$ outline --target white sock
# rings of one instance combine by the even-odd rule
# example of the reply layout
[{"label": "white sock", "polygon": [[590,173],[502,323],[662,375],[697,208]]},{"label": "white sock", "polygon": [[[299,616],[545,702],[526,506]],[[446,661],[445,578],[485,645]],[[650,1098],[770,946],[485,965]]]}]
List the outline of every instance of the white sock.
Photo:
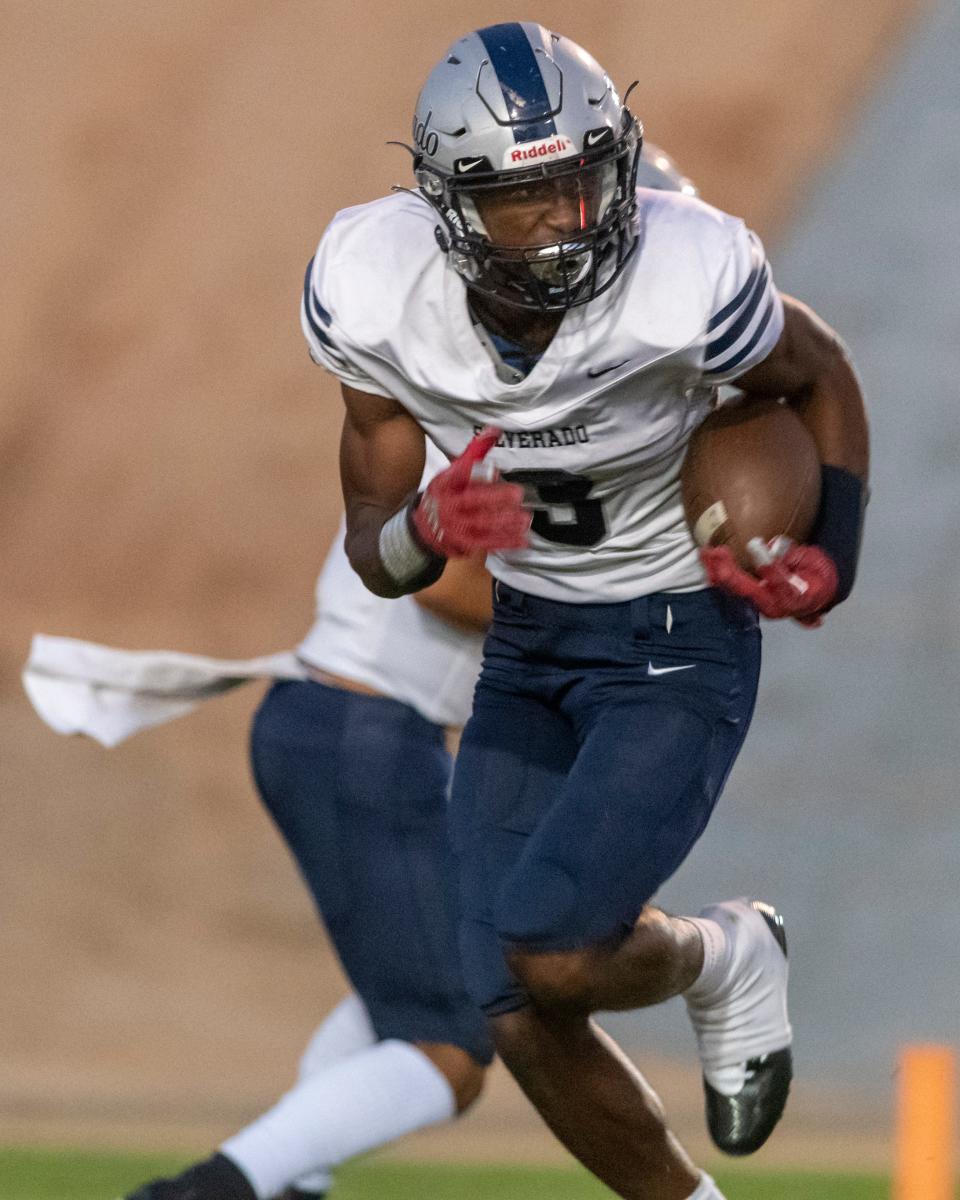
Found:
[{"label": "white sock", "polygon": [[[731,946],[724,930],[719,923],[709,918],[698,917],[687,919],[699,930],[703,945],[704,961],[700,974],[694,983],[684,994],[685,1000],[694,1004],[715,1000],[719,991],[727,985],[731,966]],[[732,1067],[711,1069],[708,1074],[711,1085],[725,1095],[736,1095],[744,1084],[744,1074],[741,1064]],[[701,1200],[701,1194],[697,1192],[692,1200]],[[714,1194],[707,1191],[704,1200],[708,1200]]]},{"label": "white sock", "polygon": [[704,949],[704,964],[698,979],[683,993],[697,1037],[699,1054],[705,1078],[715,1090],[726,1096],[734,1096],[744,1087],[747,1061],[790,1045],[792,1035],[786,1006],[787,962],[765,925],[763,915],[743,899],[710,905],[693,922],[700,932]]},{"label": "white sock", "polygon": [[[334,1063],[375,1044],[378,1040],[364,1003],[355,993],[351,993],[335,1008],[314,1032],[300,1060],[298,1077],[300,1081],[318,1073]],[[332,1172],[325,1170],[312,1172],[295,1180],[298,1189],[308,1193],[325,1194],[333,1184]]]},{"label": "white sock", "polygon": [[298,1078],[302,1080],[325,1068],[334,1062],[375,1044],[378,1040],[363,1002],[354,992],[335,1007],[313,1033],[300,1060]]},{"label": "white sock", "polygon": [[301,1081],[270,1110],[220,1147],[222,1152],[243,1171],[260,1200],[268,1200],[295,1181],[326,1176],[338,1164],[413,1131],[453,1117],[456,1103],[449,1081],[416,1046],[397,1040],[387,1040],[356,1052]]},{"label": "white sock", "polygon": [[726,933],[718,922],[709,918],[683,918],[698,929],[703,944],[704,962],[698,978],[684,994],[685,998],[695,1003],[712,997],[715,992],[727,982],[730,965],[730,949]]},{"label": "white sock", "polygon": [[723,1196],[713,1179],[704,1172],[701,1172],[701,1181],[697,1188],[687,1200],[724,1200]]}]

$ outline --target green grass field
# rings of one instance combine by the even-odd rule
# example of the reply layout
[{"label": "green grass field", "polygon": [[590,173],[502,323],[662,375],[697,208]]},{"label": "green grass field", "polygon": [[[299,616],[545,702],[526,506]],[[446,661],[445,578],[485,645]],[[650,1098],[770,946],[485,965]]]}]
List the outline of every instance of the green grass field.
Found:
[{"label": "green grass field", "polygon": [[[341,1200],[595,1200],[611,1194],[584,1173],[572,1170],[501,1166],[465,1166],[398,1164],[368,1161],[349,1166],[339,1174],[335,1195]],[[113,1200],[147,1178],[177,1170],[184,1160],[168,1157],[82,1152],[61,1152],[0,1149],[0,1197],[4,1200]],[[882,1177],[807,1173],[716,1172],[719,1181],[729,1200],[887,1200],[890,1186]]]}]

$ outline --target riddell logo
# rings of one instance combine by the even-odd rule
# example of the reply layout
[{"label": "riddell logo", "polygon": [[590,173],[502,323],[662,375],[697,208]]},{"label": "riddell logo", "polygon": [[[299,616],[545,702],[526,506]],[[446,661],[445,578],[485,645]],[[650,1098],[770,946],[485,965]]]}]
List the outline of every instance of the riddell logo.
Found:
[{"label": "riddell logo", "polygon": [[562,135],[556,135],[552,137],[518,145],[507,150],[504,155],[503,167],[511,167],[527,161],[533,161],[546,158],[563,158],[575,152],[575,146],[571,138]]}]

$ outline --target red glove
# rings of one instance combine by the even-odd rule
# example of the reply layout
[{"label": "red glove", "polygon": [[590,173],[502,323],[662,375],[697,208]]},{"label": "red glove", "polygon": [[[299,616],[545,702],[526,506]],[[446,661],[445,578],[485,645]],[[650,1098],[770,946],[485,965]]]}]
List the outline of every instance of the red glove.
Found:
[{"label": "red glove", "polygon": [[462,557],[481,551],[519,548],[527,545],[532,514],[522,506],[523,489],[520,485],[501,481],[496,470],[483,469],[480,465],[500,437],[500,429],[488,427],[472,439],[462,454],[428,483],[410,517],[416,534],[426,548],[436,555],[448,558]]},{"label": "red glove", "polygon": [[790,617],[809,627],[818,627],[822,622],[822,614],[833,603],[838,587],[838,573],[833,561],[819,546],[794,544],[787,539],[778,538],[765,545],[757,538],[748,547],[756,563],[756,576],[742,569],[727,546],[702,548],[700,554],[711,586],[750,600],[762,615],[771,619]]}]

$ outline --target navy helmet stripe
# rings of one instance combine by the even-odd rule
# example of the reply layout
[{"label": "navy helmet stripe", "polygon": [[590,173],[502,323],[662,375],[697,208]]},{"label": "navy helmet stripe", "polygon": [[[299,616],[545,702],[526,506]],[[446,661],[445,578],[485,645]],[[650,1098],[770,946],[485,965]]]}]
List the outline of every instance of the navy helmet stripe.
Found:
[{"label": "navy helmet stripe", "polygon": [[770,321],[775,311],[775,304],[772,296],[769,304],[753,335],[745,346],[735,353],[723,363],[711,366],[705,370],[705,374],[712,374],[716,375],[725,373],[738,365],[746,359],[758,344]]},{"label": "navy helmet stripe", "polygon": [[478,31],[489,56],[491,65],[499,82],[516,142],[524,142],[554,136],[557,131],[551,112],[551,104],[537,58],[520,23],[512,22],[494,25]]}]

